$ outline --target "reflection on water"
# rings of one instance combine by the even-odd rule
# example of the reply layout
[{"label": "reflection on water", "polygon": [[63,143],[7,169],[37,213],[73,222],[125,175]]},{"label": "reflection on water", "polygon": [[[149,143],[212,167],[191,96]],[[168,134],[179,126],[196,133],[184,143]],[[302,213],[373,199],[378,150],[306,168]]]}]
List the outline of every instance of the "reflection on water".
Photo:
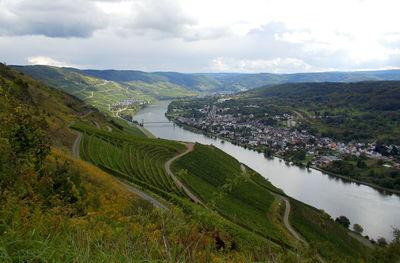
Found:
[{"label": "reflection on water", "polygon": [[391,231],[393,226],[400,227],[400,196],[387,194],[367,186],[348,182],[340,178],[328,175],[316,170],[312,170],[291,165],[278,158],[266,158],[263,154],[234,145],[226,141],[214,138],[210,138],[184,129],[171,123],[166,123],[165,115],[169,101],[161,101],[147,107],[136,115],[134,119],[138,121],[153,122],[165,122],[159,123],[145,124],[145,127],[157,137],[175,140],[197,142],[205,144],[212,144],[229,154],[258,172],[287,194],[303,202],[325,211],[334,218],[343,215],[347,216],[352,224],[357,223],[364,227],[364,233],[375,239],[382,236],[388,239],[392,238]]}]

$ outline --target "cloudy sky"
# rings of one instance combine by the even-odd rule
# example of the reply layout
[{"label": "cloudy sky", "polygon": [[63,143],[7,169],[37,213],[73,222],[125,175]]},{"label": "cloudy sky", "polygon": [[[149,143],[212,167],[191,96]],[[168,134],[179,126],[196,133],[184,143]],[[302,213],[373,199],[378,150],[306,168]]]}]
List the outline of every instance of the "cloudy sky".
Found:
[{"label": "cloudy sky", "polygon": [[400,68],[400,1],[396,0],[175,0],[0,0],[0,61],[10,64],[41,64],[101,69],[132,69],[148,71],[209,72],[263,72],[286,73],[341,70],[383,69]]}]

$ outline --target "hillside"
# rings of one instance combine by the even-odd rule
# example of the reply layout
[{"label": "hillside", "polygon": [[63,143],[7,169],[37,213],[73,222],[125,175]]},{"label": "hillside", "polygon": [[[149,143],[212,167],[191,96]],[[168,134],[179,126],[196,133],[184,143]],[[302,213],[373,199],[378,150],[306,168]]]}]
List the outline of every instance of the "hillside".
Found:
[{"label": "hillside", "polygon": [[[222,253],[215,247],[215,238],[221,235],[222,240],[236,240],[222,228],[210,222],[220,222],[211,215],[207,220],[197,218],[194,209],[191,217],[187,217],[180,209],[172,207],[168,212],[155,209],[147,201],[140,199],[127,188],[123,186],[113,177],[90,164],[74,158],[68,154],[75,138],[74,132],[69,130],[70,121],[74,120],[92,127],[98,126],[104,129],[109,126],[118,133],[126,132],[120,124],[114,125],[95,110],[80,101],[60,91],[54,90],[3,65],[0,66],[0,213],[0,262],[128,262],[145,260],[201,262],[224,261],[240,262],[251,256],[247,252],[239,255],[238,250]],[[252,248],[244,246],[243,249],[251,254]],[[263,246],[262,240],[258,245]]]},{"label": "hillside", "polygon": [[67,68],[61,68],[46,66],[13,66],[13,68],[54,88],[68,93],[97,108],[106,113],[125,111],[132,114],[139,109],[141,105],[146,104],[155,99],[163,99],[197,95],[197,92],[166,81],[151,81],[150,78],[142,78],[132,81],[127,81],[123,78],[124,81],[117,81],[90,76],[78,70]]},{"label": "hillside", "polygon": [[311,130],[328,137],[333,137],[342,140],[369,140],[373,139],[391,143],[400,144],[400,81],[372,81],[370,82],[340,83],[298,83],[267,86],[249,91],[246,95],[246,99],[263,100],[263,104],[282,105],[303,112],[303,116],[307,117],[305,124]]}]

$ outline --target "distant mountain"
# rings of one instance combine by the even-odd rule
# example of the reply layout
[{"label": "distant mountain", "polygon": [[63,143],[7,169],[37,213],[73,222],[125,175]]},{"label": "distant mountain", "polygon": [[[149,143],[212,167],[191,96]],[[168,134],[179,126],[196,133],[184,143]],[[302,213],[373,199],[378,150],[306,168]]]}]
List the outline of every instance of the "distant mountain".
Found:
[{"label": "distant mountain", "polygon": [[121,82],[130,82],[139,81],[144,82],[149,84],[166,83],[171,83],[191,90],[195,90],[199,91],[221,89],[222,85],[217,81],[214,78],[199,74],[186,74],[174,72],[160,72],[148,73],[140,71],[130,70],[82,70],[71,68],[65,68],[65,69],[83,74],[101,79],[112,81]]},{"label": "distant mountain", "polygon": [[365,71],[349,72],[329,72],[307,73],[283,74],[261,73],[254,74],[234,73],[206,73],[188,74],[173,72],[156,72],[148,73],[140,71],[128,70],[81,70],[69,68],[67,69],[74,71],[90,76],[111,81],[123,82],[138,81],[142,81],[148,83],[167,82],[184,87],[189,89],[201,91],[235,91],[260,87],[266,85],[284,83],[309,82],[353,82],[373,80],[400,80],[400,70]]},{"label": "distant mountain", "polygon": [[108,104],[114,104],[129,100],[142,101],[150,101],[154,99],[170,99],[224,92],[236,92],[249,90],[267,85],[290,83],[300,83],[347,82],[394,80],[400,80],[400,70],[369,71],[359,72],[328,72],[314,73],[280,74],[264,73],[254,74],[232,73],[208,73],[188,74],[173,72],[154,72],[150,73],[132,70],[83,70],[72,68],[64,68],[36,65],[34,66],[12,66],[13,68],[50,86],[71,94],[105,112],[110,110]]},{"label": "distant mountain", "polygon": [[236,89],[240,87],[250,89],[272,84],[306,82],[354,82],[372,80],[400,80],[400,70],[385,70],[381,71],[370,71],[348,72],[331,72],[309,73],[283,74],[260,73],[258,74],[203,74],[213,78],[219,82],[226,89]]}]

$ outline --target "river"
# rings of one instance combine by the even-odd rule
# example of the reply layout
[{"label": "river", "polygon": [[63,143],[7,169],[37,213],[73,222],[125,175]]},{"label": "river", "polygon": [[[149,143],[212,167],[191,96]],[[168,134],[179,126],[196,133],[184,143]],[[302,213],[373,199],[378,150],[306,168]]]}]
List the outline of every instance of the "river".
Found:
[{"label": "river", "polygon": [[239,160],[261,174],[276,186],[280,188],[288,195],[307,204],[323,210],[334,218],[343,215],[349,218],[352,224],[356,223],[361,225],[364,229],[363,234],[375,239],[383,237],[390,241],[392,237],[392,226],[400,228],[400,196],[393,194],[384,194],[371,187],[350,182],[328,175],[313,169],[309,170],[289,165],[279,158],[268,159],[262,154],[232,144],[228,142],[223,142],[219,139],[214,139],[184,129],[168,121],[165,115],[169,101],[159,101],[147,107],[139,112],[133,119],[140,122],[144,120],[144,126],[157,137],[167,139],[192,142],[198,142],[204,144],[212,144]]}]

